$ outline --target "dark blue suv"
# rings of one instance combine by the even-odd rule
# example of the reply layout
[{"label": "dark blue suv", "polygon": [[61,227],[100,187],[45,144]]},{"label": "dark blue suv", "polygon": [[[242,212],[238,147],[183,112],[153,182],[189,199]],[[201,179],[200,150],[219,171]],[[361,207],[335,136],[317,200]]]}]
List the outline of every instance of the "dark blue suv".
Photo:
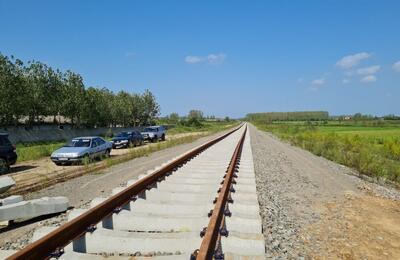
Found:
[{"label": "dark blue suv", "polygon": [[143,144],[144,142],[143,137],[140,132],[136,131],[132,131],[128,132],[122,132],[118,134],[113,138],[111,142],[113,143],[113,148],[115,148],[126,147],[124,148],[139,146]]},{"label": "dark blue suv", "polygon": [[8,138],[8,134],[0,133],[0,174],[4,174],[4,173],[8,172],[10,165],[12,165],[16,163],[17,158],[16,147],[12,144],[11,143]]}]

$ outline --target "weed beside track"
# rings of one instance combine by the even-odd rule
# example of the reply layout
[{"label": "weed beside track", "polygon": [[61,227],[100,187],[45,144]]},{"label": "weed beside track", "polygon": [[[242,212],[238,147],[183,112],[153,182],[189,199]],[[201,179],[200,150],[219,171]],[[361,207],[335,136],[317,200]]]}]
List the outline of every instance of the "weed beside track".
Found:
[{"label": "weed beside track", "polygon": [[255,123],[260,130],[271,132],[281,138],[288,141],[292,144],[307,150],[317,155],[350,167],[356,169],[359,173],[384,181],[400,183],[400,129],[396,127],[347,126],[323,126],[307,125],[285,124],[275,124]]}]

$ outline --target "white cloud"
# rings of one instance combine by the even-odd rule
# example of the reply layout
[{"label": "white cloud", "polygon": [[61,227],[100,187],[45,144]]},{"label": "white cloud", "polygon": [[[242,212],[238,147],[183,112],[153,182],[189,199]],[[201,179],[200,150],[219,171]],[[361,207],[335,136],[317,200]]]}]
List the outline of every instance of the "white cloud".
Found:
[{"label": "white cloud", "polygon": [[314,79],[311,83],[311,84],[320,86],[324,84],[325,84],[325,80],[324,78],[320,78],[318,79]]},{"label": "white cloud", "polygon": [[350,80],[348,79],[343,79],[342,82],[342,84],[346,84],[350,83]]},{"label": "white cloud", "polygon": [[381,67],[379,65],[375,65],[373,66],[357,69],[357,73],[360,75],[369,75],[377,73],[380,69]]},{"label": "white cloud", "polygon": [[191,64],[199,63],[204,61],[205,60],[204,57],[194,56],[186,56],[185,58],[185,62]]},{"label": "white cloud", "polygon": [[370,57],[371,55],[365,52],[361,52],[363,53],[359,53],[351,55],[346,56],[340,59],[335,65],[343,69],[348,69],[352,67],[357,66],[361,61]]},{"label": "white cloud", "polygon": [[366,83],[375,82],[377,80],[376,76],[372,75],[368,75],[364,77],[359,81]]},{"label": "white cloud", "polygon": [[220,54],[210,54],[206,56],[186,56],[185,58],[185,62],[189,64],[193,64],[207,62],[208,64],[215,65],[221,64],[225,61],[226,57],[226,54],[222,53],[218,53]]},{"label": "white cloud", "polygon": [[218,54],[211,54],[207,56],[207,59],[210,64],[219,64],[223,63],[226,58],[226,55],[222,53]]},{"label": "white cloud", "polygon": [[396,72],[400,72],[400,61],[398,61],[394,63],[392,67],[394,71],[395,70]]}]

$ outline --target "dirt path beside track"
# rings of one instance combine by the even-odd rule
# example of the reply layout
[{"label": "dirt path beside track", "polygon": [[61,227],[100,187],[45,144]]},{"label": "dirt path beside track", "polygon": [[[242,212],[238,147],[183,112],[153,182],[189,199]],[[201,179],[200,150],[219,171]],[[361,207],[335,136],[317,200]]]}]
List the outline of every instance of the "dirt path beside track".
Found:
[{"label": "dirt path beside track", "polygon": [[283,142],[271,134],[262,132],[251,126],[251,140],[255,166],[257,186],[266,245],[266,255],[268,259],[294,259],[400,259],[400,192],[396,190],[365,181],[355,176],[353,170],[320,157],[314,155],[309,152]]}]

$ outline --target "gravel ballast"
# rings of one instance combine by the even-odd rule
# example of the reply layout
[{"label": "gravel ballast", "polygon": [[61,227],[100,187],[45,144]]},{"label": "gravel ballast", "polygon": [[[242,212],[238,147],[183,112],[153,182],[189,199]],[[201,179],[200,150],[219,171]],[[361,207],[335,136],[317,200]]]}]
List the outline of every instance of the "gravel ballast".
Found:
[{"label": "gravel ballast", "polygon": [[328,202],[341,202],[349,194],[356,196],[367,191],[377,196],[394,200],[399,200],[400,196],[397,190],[370,183],[355,176],[353,170],[320,157],[314,155],[309,152],[281,141],[273,135],[260,131],[250,124],[251,141],[253,154],[260,211],[263,223],[263,229],[266,245],[266,258],[271,259],[296,259],[309,258],[305,252],[309,251],[308,247],[318,247],[318,245],[312,245],[305,243],[309,238],[305,232],[305,228],[319,221],[322,216],[321,211],[322,205]]}]

